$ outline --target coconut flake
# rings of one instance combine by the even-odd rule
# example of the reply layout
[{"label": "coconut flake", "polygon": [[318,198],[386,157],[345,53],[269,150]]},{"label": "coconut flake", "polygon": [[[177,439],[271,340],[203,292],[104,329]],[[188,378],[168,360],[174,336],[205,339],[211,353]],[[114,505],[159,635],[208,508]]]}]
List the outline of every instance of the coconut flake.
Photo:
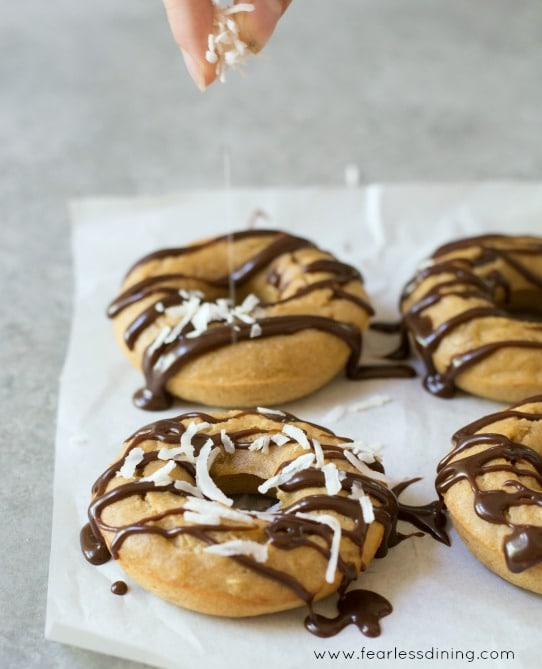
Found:
[{"label": "coconut flake", "polygon": [[174,487],[179,491],[187,493],[196,497],[197,498],[203,498],[201,491],[194,485],[186,481],[182,480],[174,480]]},{"label": "coconut flake", "polygon": [[222,429],[220,434],[221,438],[221,442],[223,446],[226,453],[231,454],[235,453],[235,445],[233,441],[224,428]]},{"label": "coconut flake", "polygon": [[251,540],[234,539],[229,541],[208,546],[204,548],[204,552],[228,557],[232,556],[241,555],[252,557],[258,562],[263,563],[267,561],[268,555],[267,545],[263,545]]},{"label": "coconut flake", "polygon": [[276,475],[266,480],[258,487],[258,491],[263,494],[267,493],[272,488],[280,485],[286,482],[296,474],[299,472],[312,466],[315,458],[314,453],[308,453],[298,457],[287,465]]},{"label": "coconut flake", "polygon": [[261,336],[263,331],[262,326],[258,323],[253,323],[250,330],[249,334],[249,338],[256,338]]},{"label": "coconut flake", "polygon": [[342,533],[342,528],[337,518],[331,515],[325,514],[297,513],[296,516],[302,518],[311,520],[328,525],[333,531],[333,536],[330,549],[330,555],[326,571],[325,578],[326,582],[333,583],[338,562],[340,545]]},{"label": "coconut flake", "polygon": [[185,510],[184,516],[186,520],[199,524],[220,525],[223,519],[231,520],[245,524],[252,524],[254,521],[249,512],[231,508],[221,503],[202,498],[192,497],[186,500],[183,507]]},{"label": "coconut flake", "polygon": [[346,407],[343,405],[337,405],[327,412],[322,421],[323,424],[328,424],[335,423],[346,414]]},{"label": "coconut flake", "polygon": [[285,435],[281,433],[276,433],[271,437],[271,441],[275,444],[280,447],[289,442],[290,442],[290,438]]},{"label": "coconut flake", "polygon": [[317,468],[323,468],[325,464],[325,459],[323,450],[319,440],[313,437],[312,441],[313,449],[315,453],[316,463]]},{"label": "coconut flake", "polygon": [[268,454],[269,450],[270,436],[268,435],[262,435],[253,441],[248,448],[249,451],[260,451],[265,454]]},{"label": "coconut flake", "polygon": [[170,335],[171,329],[169,326],[164,326],[158,334],[154,341],[150,345],[147,350],[148,354],[150,355],[164,344]]},{"label": "coconut flake", "polygon": [[305,449],[307,450],[311,448],[310,444],[306,435],[305,431],[297,426],[290,424],[285,424],[283,428],[282,432],[290,437]]},{"label": "coconut flake", "polygon": [[339,471],[334,463],[328,463],[321,468],[324,474],[326,491],[330,495],[335,495],[342,489],[341,482],[339,476]]},{"label": "coconut flake", "polygon": [[349,496],[350,499],[359,500],[360,505],[364,522],[368,524],[372,523],[375,519],[374,508],[371,499],[365,492],[362,487],[357,481],[352,486],[351,493]]},{"label": "coconut flake", "polygon": [[174,469],[176,465],[174,461],[170,460],[164,465],[148,476],[143,477],[139,480],[142,482],[151,482],[155,484],[155,486],[165,486],[170,484],[173,479],[169,476],[170,472]]},{"label": "coconut flake", "polygon": [[265,414],[277,415],[283,417],[286,415],[282,410],[263,407],[257,407],[257,411],[260,413]]},{"label": "coconut flake", "polygon": [[124,462],[120,469],[116,473],[116,475],[127,479],[133,478],[137,467],[143,459],[144,455],[143,449],[139,447],[132,448],[124,459]]},{"label": "coconut flake", "polygon": [[389,477],[382,473],[369,468],[366,463],[361,460],[355,455],[350,451],[345,449],[344,454],[347,460],[366,477],[373,479],[386,484],[387,486],[390,482]]},{"label": "coconut flake", "polygon": [[215,483],[211,476],[209,471],[213,461],[220,452],[218,447],[213,448],[213,440],[209,438],[200,451],[196,459],[195,467],[196,471],[196,484],[203,494],[207,498],[221,503],[229,507],[233,505],[233,500],[227,497],[219,487]]},{"label": "coconut flake", "polygon": [[391,401],[390,397],[383,395],[376,395],[374,396],[348,406],[346,405],[337,405],[330,410],[325,416],[323,420],[323,424],[335,423],[345,415],[347,414],[356,413],[379,407]]},{"label": "coconut flake", "polygon": [[200,431],[210,426],[208,422],[203,421],[199,423],[192,422],[188,424],[180,439],[180,453],[184,454],[184,459],[190,462],[195,462],[194,449],[192,442],[193,437]]},{"label": "coconut flake", "polygon": [[391,399],[389,396],[381,395],[374,395],[373,397],[363,400],[352,405],[348,409],[349,412],[359,412],[368,410],[373,408],[377,408],[391,401]]}]

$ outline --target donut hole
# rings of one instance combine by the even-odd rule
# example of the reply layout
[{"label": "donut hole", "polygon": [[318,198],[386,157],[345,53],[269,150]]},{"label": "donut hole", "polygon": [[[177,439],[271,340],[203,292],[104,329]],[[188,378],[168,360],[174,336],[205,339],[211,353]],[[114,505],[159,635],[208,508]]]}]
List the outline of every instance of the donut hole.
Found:
[{"label": "donut hole", "polygon": [[512,292],[509,296],[507,300],[497,301],[497,306],[507,312],[514,318],[529,321],[538,322],[542,322],[542,291],[528,290],[520,290]]},{"label": "donut hole", "polygon": [[226,475],[214,479],[215,483],[226,495],[232,499],[234,508],[250,511],[266,511],[277,502],[277,498],[271,494],[263,494],[258,491],[258,487],[263,481],[263,479],[251,474],[242,473],[238,474]]}]

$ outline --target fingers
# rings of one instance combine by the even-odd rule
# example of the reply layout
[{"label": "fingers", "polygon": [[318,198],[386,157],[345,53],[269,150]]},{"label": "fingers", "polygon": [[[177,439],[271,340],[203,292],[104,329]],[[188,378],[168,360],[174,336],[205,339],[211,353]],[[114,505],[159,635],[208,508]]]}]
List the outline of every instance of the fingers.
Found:
[{"label": "fingers", "polygon": [[[273,33],[278,22],[290,4],[292,0],[251,0],[255,8],[253,12],[242,12],[237,15],[237,22],[239,26],[241,39],[246,43],[253,52],[257,52],[263,48],[270,38]],[[243,0],[235,0],[236,5]]]},{"label": "fingers", "polygon": [[[214,10],[212,0],[163,0],[172,34],[183,55],[188,72],[200,90],[204,90],[217,77],[215,65],[206,60],[209,34],[213,32],[213,20]],[[239,27],[239,38],[246,43],[251,51],[256,52],[262,49],[272,35],[279,20],[292,0],[248,0],[255,6],[253,11],[240,11],[234,15]],[[241,4],[244,0],[234,0],[235,4]]]},{"label": "fingers", "polygon": [[215,78],[215,67],[206,61],[207,39],[212,30],[213,24],[213,6],[211,0],[163,0],[172,34],[183,55],[188,72],[200,90],[204,90]]}]

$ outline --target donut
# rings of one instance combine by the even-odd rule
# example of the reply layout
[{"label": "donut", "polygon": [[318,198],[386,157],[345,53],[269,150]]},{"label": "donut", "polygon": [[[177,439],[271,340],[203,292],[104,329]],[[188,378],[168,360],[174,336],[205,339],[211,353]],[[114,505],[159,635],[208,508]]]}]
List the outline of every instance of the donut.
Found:
[{"label": "donut", "polygon": [[457,387],[470,394],[508,403],[542,392],[542,238],[530,236],[513,236],[488,234],[459,240],[440,247],[406,285],[400,300],[403,324],[414,348],[423,362],[425,371],[424,387],[439,397],[451,397]]},{"label": "donut", "polygon": [[186,247],[163,249],[143,257],[126,274],[118,295],[108,308],[116,338],[130,362],[144,373],[145,384],[134,396],[135,404],[143,409],[158,410],[169,407],[173,397],[210,406],[239,407],[272,406],[310,394],[328,382],[344,368],[350,377],[356,377],[361,349],[361,338],[373,312],[359,272],[305,239],[284,232],[271,230],[248,230],[203,240]]},{"label": "donut", "polygon": [[458,534],[472,553],[488,568],[506,580],[522,588],[542,594],[542,395],[538,395],[475,421],[454,433],[452,450],[437,466],[436,488]]},{"label": "donut", "polygon": [[[261,408],[207,413],[195,411],[154,422],[137,431],[125,443],[120,456],[96,479],[88,512],[89,522],[81,532],[81,545],[87,559],[94,564],[104,563],[112,556],[135,582],[159,597],[181,607],[211,615],[239,617],[270,613],[307,605],[335,591],[344,589],[366,568],[384,540],[392,536],[397,503],[379,461],[368,447],[277,409]],[[247,497],[261,504],[247,503]]]}]

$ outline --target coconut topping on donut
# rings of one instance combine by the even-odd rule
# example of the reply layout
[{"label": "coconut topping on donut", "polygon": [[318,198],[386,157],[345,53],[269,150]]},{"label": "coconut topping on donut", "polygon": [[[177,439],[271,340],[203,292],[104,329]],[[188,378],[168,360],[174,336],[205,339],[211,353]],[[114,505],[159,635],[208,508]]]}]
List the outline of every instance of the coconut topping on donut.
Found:
[{"label": "coconut topping on donut", "polygon": [[[94,483],[88,524],[80,536],[86,558],[99,565],[112,555],[136,582],[167,600],[184,607],[211,614],[231,616],[255,615],[307,605],[310,611],[308,628],[315,633],[324,633],[325,622],[313,613],[313,604],[319,599],[337,590],[341,596],[375,555],[381,556],[403,537],[395,530],[404,507],[411,522],[443,541],[440,511],[432,505],[433,526],[400,502],[387,484],[381,463],[367,449],[322,427],[283,412],[235,411],[209,414],[193,412],[147,425],[128,439],[121,455]],[[267,509],[260,510],[235,506],[238,494],[268,496]],[[250,447],[265,436],[268,452]],[[287,438],[278,444],[273,439],[277,434]]]},{"label": "coconut topping on donut", "polygon": [[[218,406],[242,406],[273,405],[307,395],[326,383],[344,368],[348,377],[358,379],[388,376],[412,376],[414,371],[403,365],[359,366],[362,349],[362,332],[367,329],[372,310],[359,271],[319,249],[310,241],[284,232],[269,230],[246,230],[206,240],[186,247],[160,250],[141,259],[126,275],[121,291],[108,310],[118,341],[130,361],[144,372],[145,386],[133,397],[138,407],[157,411],[167,407],[175,396],[191,401]],[[232,285],[240,303],[234,304],[231,298]]]}]

